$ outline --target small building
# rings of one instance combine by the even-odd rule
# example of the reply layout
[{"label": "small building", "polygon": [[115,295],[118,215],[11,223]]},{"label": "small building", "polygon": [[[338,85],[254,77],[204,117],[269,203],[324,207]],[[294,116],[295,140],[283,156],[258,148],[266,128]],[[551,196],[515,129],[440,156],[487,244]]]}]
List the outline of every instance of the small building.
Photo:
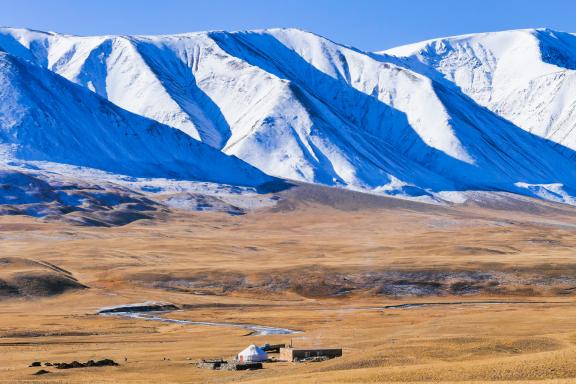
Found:
[{"label": "small building", "polygon": [[279,360],[284,361],[299,361],[314,358],[323,358],[330,359],[342,356],[342,348],[329,348],[331,349],[322,348],[318,349],[314,348],[280,348]]},{"label": "small building", "polygon": [[255,362],[264,362],[268,360],[268,356],[267,353],[257,346],[252,344],[238,354],[236,360],[242,363]]}]

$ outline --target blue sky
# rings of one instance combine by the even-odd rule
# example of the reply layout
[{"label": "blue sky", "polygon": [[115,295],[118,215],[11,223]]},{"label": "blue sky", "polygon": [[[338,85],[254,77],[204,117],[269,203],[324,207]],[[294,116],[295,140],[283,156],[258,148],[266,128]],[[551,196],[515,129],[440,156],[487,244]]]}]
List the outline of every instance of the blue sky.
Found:
[{"label": "blue sky", "polygon": [[235,30],[277,27],[296,27],[315,32],[336,41],[366,50],[378,50],[431,38],[468,33],[522,28],[545,27],[576,33],[576,1],[570,0],[400,0],[288,0],[114,0],[1,0],[0,25],[22,27],[81,35],[100,34],[158,34],[220,29]]}]

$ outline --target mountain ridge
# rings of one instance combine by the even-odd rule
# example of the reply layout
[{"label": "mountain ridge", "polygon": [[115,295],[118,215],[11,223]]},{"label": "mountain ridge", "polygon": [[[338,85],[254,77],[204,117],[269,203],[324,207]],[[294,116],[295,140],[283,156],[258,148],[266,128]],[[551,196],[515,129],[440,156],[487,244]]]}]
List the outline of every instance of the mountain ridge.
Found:
[{"label": "mountain ridge", "polygon": [[210,181],[219,181],[242,185],[256,185],[274,180],[237,159],[228,156],[188,137],[177,130],[121,109],[104,99],[87,90],[37,66],[25,62],[9,54],[0,52],[0,147],[4,148],[2,161],[9,164],[20,161],[46,161],[93,168],[140,177],[172,176],[177,178]]},{"label": "mountain ridge", "polygon": [[[402,48],[372,53],[339,44],[316,34],[296,29],[274,29],[232,32],[217,31],[151,36],[142,35],[82,37],[2,28],[0,32],[0,49],[53,72],[96,93],[122,108],[180,130],[189,136],[229,155],[234,155],[270,175],[282,178],[329,185],[370,192],[417,197],[433,197],[441,191],[498,190],[543,197],[569,195],[576,189],[575,156],[570,139],[576,141],[576,132],[568,139],[534,133],[521,124],[522,120],[487,105],[472,91],[467,92],[432,59],[442,58],[441,43],[432,56],[416,49],[418,44],[426,46],[433,42],[490,36],[495,33],[432,40],[411,45],[417,52]],[[465,62],[450,62],[455,70],[474,72],[471,61],[489,61],[488,57],[457,56]],[[549,49],[548,57],[568,63],[559,52]],[[524,30],[501,33],[530,33]],[[503,103],[520,103],[505,99]]]}]

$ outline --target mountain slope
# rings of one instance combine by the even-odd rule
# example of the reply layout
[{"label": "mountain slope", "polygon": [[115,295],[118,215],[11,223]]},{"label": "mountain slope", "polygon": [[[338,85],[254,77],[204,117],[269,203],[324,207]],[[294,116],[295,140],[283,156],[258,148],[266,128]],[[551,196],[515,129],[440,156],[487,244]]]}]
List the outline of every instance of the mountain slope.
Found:
[{"label": "mountain slope", "polygon": [[[338,45],[328,40],[309,33],[291,30],[274,30],[262,32],[236,33],[226,39],[242,42],[227,45],[229,52],[281,76],[305,89],[355,125],[355,130],[377,137],[426,167],[455,181],[457,185],[465,185],[473,175],[474,188],[505,188],[511,180],[531,182],[562,180],[570,180],[574,175],[571,164],[553,152],[543,140],[525,133],[513,125],[484,109],[461,93],[401,66],[392,61],[377,60],[359,51]],[[260,54],[260,60],[250,57],[251,51]],[[533,151],[537,147],[541,157],[534,159]],[[388,110],[388,114],[376,113],[381,110]]]},{"label": "mountain slope", "polygon": [[133,176],[158,177],[169,177],[246,185],[256,185],[272,180],[261,172],[239,160],[224,154],[190,138],[177,130],[123,110],[86,89],[80,87],[49,71],[23,61],[8,54],[0,52],[0,150],[4,161],[24,160],[31,161],[47,161],[95,168]]},{"label": "mountain slope", "polygon": [[[389,50],[383,53],[405,58],[407,63],[414,68],[420,68],[432,77],[441,77],[455,84],[467,95],[481,105],[486,107],[525,130],[574,150],[576,145],[576,35],[544,29],[533,29],[479,34],[437,39]],[[564,153],[574,154],[557,147]]]},{"label": "mountain slope", "polygon": [[[234,155],[273,176],[381,193],[420,196],[442,191],[501,190],[562,200],[576,189],[575,152],[568,146],[575,135],[562,131],[566,139],[529,132],[496,108],[485,108],[483,96],[465,90],[441,72],[436,62],[418,57],[400,57],[407,49],[380,54],[365,53],[307,32],[291,29],[238,32],[210,32],[165,36],[120,36],[80,37],[13,29],[0,29],[0,49],[54,72],[108,99],[120,107],[178,129],[225,153]],[[546,56],[571,66],[569,57],[559,56],[560,47]],[[475,66],[454,62],[453,68],[474,74]]]},{"label": "mountain slope", "polygon": [[[99,93],[124,108],[158,119],[231,154],[238,156],[268,173],[285,178],[370,189],[375,188],[401,190],[409,189],[416,194],[427,194],[412,185],[433,189],[451,188],[451,183],[440,176],[430,177],[429,171],[399,153],[387,143],[372,137],[368,138],[354,131],[356,127],[336,114],[322,101],[316,100],[300,88],[288,81],[233,56],[222,50],[211,34],[193,34],[178,36],[81,38],[9,29],[7,38],[18,41],[29,59]],[[194,112],[187,121],[205,121],[199,125],[203,129],[195,133],[170,118],[179,112],[173,109],[175,104],[202,107],[186,109]],[[383,121],[391,130],[395,123],[406,119],[402,115],[383,105],[378,107]],[[163,86],[163,91],[146,93],[153,84]],[[99,57],[98,70],[90,58]],[[111,47],[111,51],[105,54],[101,51],[103,46]],[[172,95],[169,101],[157,99],[164,95]],[[13,47],[10,51],[25,56]],[[390,121],[391,115],[397,115],[396,120]],[[368,97],[368,103],[378,104]],[[9,44],[0,44],[6,50]],[[38,45],[47,49],[36,49]]]}]

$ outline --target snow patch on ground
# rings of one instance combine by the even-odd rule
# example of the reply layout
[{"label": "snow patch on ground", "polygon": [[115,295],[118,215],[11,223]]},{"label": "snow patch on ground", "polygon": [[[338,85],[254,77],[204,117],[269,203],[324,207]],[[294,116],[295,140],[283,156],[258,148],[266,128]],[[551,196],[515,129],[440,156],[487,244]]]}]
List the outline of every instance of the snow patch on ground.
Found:
[{"label": "snow patch on ground", "polygon": [[520,182],[515,184],[516,185],[529,191],[540,198],[545,200],[557,202],[572,205],[576,205],[576,198],[573,197],[576,196],[576,191],[570,192],[565,189],[564,185],[559,183],[547,184],[531,184]]}]

